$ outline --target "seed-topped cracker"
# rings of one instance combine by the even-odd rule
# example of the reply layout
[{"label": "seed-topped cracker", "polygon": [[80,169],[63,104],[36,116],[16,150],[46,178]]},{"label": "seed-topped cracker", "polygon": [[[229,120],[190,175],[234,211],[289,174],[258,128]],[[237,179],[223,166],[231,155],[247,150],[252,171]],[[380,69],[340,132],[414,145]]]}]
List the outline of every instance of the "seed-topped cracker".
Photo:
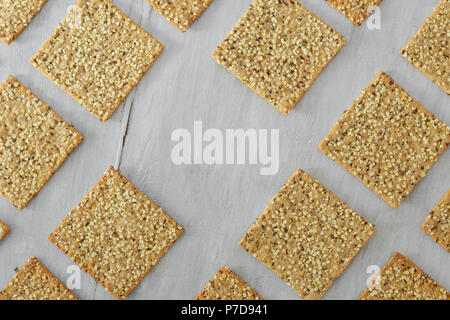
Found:
[{"label": "seed-topped cracker", "polygon": [[75,99],[94,115],[102,121],[108,120],[129,93],[162,52],[163,46],[144,30],[122,12],[108,0],[79,0],[67,16],[35,56],[31,59],[31,63],[40,71]]},{"label": "seed-topped cracker", "polygon": [[450,142],[450,128],[424,108],[386,74],[381,72],[360,95],[350,108],[346,111],[338,122],[321,143],[319,147],[327,156],[341,165],[394,208],[400,204],[448,146]]},{"label": "seed-topped cracker", "polygon": [[318,182],[299,168],[272,200],[260,216],[239,243],[241,247],[267,266],[305,299],[320,299],[332,284],[340,275],[370,238],[375,231],[375,227],[363,218]]},{"label": "seed-topped cracker", "polygon": [[9,232],[9,228],[4,222],[0,220],[0,240],[4,239],[8,232]]},{"label": "seed-topped cracker", "polygon": [[40,190],[75,148],[83,139],[82,135],[59,116],[47,105],[13,77],[9,76],[0,87],[0,193],[19,209],[23,209]]},{"label": "seed-topped cracker", "polygon": [[0,300],[77,300],[77,297],[49,271],[47,269],[37,258],[33,257],[28,260],[28,261],[17,273],[11,280],[7,286],[0,292]]},{"label": "seed-topped cracker", "polygon": [[125,299],[166,252],[183,232],[183,228],[160,208],[132,185],[129,181],[111,166],[103,176],[81,201],[68,215],[50,236],[49,240],[59,248],[117,299]]},{"label": "seed-topped cracker", "polygon": [[450,300],[450,293],[444,288],[437,283],[428,275],[403,255],[399,253],[395,253],[394,255],[382,269],[377,277],[375,277],[371,284],[358,299],[362,300]]},{"label": "seed-topped cracker", "polygon": [[374,10],[383,0],[326,0],[329,4],[338,10],[348,18],[355,26],[359,26],[371,15]]},{"label": "seed-topped cracker", "polygon": [[284,114],[288,113],[305,93],[325,67],[329,63],[346,41],[342,36],[308,10],[296,0],[255,0],[245,14],[214,52],[212,57],[267,101]]},{"label": "seed-topped cracker", "polygon": [[8,45],[12,43],[23,31],[48,0],[0,0],[0,39]]},{"label": "seed-topped cracker", "polygon": [[223,266],[201,291],[195,299],[198,300],[262,300],[262,297],[238,276],[226,266]]},{"label": "seed-topped cracker", "polygon": [[214,0],[147,0],[151,5],[171,23],[182,32],[185,32],[192,24],[211,3]]},{"label": "seed-topped cracker", "polygon": [[450,188],[446,194],[439,202],[428,216],[422,225],[422,229],[432,238],[449,252],[450,252]]},{"label": "seed-topped cracker", "polygon": [[450,40],[450,0],[442,0],[431,14],[423,25],[401,51],[402,55],[417,68],[444,90],[450,96],[450,50],[449,46]]}]

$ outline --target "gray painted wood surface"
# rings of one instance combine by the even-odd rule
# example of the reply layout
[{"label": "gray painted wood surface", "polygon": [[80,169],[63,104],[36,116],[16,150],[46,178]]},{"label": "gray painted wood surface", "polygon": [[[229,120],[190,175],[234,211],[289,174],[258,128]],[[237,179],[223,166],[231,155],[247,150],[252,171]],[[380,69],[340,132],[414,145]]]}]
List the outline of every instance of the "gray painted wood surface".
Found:
[{"label": "gray painted wood surface", "polygon": [[[76,0],[50,0],[18,39],[10,47],[0,43],[0,79],[14,75],[82,133],[86,138],[24,211],[19,212],[5,198],[0,198],[0,218],[10,225],[12,231],[0,244],[0,287],[4,286],[30,256],[37,256],[61,281],[66,281],[71,260],[47,240],[48,236],[112,163],[133,183],[185,227],[186,231],[128,299],[192,299],[223,264],[227,264],[266,299],[299,299],[298,295],[268,269],[241,249],[237,243],[271,198],[298,167],[307,171],[354,209],[377,226],[377,232],[327,293],[325,299],[355,299],[363,291],[368,277],[366,270],[369,265],[383,266],[396,250],[405,254],[446,288],[450,289],[450,255],[420,229],[422,221],[450,186],[450,152],[446,151],[399,208],[393,209],[342,168],[323,155],[316,147],[344,111],[380,70],[384,70],[422,104],[446,123],[450,124],[449,98],[440,88],[400,56],[399,52],[432,11],[439,0],[384,0],[381,6],[382,30],[369,30],[365,24],[359,29],[323,0],[301,0],[308,8],[343,35],[349,41],[288,116],[282,115],[210,58],[212,52],[246,10],[252,0],[215,0],[194,25],[184,34],[174,28],[144,0],[114,0],[115,4],[165,45],[166,49],[155,64],[108,122],[103,124],[31,66],[28,62],[66,14],[66,10]],[[276,176],[260,176],[258,166],[225,165],[221,166],[175,166],[169,155],[174,144],[170,140],[171,132],[178,128],[192,129],[195,120],[202,120],[204,128],[246,128],[280,129],[280,170]],[[73,292],[82,299],[111,299],[110,295],[90,277],[82,271],[80,289]]]}]

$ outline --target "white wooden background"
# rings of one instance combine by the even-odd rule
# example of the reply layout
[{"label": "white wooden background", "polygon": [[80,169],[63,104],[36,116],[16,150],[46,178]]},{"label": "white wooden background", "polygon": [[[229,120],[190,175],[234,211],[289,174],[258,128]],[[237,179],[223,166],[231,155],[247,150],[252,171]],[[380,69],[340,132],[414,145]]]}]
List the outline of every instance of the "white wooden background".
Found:
[{"label": "white wooden background", "polygon": [[[381,6],[382,30],[370,30],[364,25],[357,29],[341,14],[322,0],[300,0],[313,12],[346,37],[347,43],[289,115],[285,117],[210,58],[211,53],[247,9],[252,0],[216,0],[186,33],[179,32],[144,0],[112,0],[116,5],[166,46],[165,51],[131,94],[107,123],[102,123],[31,66],[28,62],[66,14],[66,10],[76,0],[50,0],[22,34],[10,47],[0,43],[0,81],[10,74],[15,76],[81,132],[86,138],[24,211],[19,212],[5,198],[0,198],[0,216],[11,228],[11,233],[0,244],[0,288],[4,286],[30,256],[36,256],[64,283],[68,277],[66,270],[72,261],[47,240],[48,236],[111,164],[116,165],[126,177],[185,227],[186,231],[131,295],[128,299],[192,299],[221,266],[226,263],[266,299],[299,299],[298,295],[266,267],[242,250],[237,243],[271,198],[298,167],[307,171],[354,209],[377,226],[377,232],[327,293],[325,299],[356,299],[364,289],[368,275],[365,269],[370,265],[383,266],[396,250],[405,254],[446,288],[450,290],[450,255],[420,229],[422,221],[450,186],[450,151],[445,152],[399,208],[393,209],[342,168],[321,153],[316,147],[342,113],[381,69],[385,71],[427,108],[445,122],[450,125],[449,97],[435,84],[400,56],[399,52],[432,11],[439,0],[384,0]],[[179,128],[192,130],[195,119],[203,121],[204,128],[246,128],[280,129],[280,172],[274,176],[259,176],[259,166],[175,166],[170,159],[172,130]],[[81,289],[73,291],[80,299],[111,299],[110,295],[90,277],[82,271]]]}]

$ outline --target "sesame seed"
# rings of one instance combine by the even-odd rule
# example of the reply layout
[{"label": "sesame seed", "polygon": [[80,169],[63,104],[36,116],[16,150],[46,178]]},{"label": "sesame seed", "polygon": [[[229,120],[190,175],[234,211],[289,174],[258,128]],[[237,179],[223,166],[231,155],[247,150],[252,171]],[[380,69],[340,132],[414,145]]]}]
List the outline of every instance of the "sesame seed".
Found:
[{"label": "sesame seed", "polygon": [[171,0],[147,0],[150,4],[170,22],[181,31],[185,32],[192,24],[211,3],[214,0],[179,0],[175,1]]},{"label": "sesame seed", "polygon": [[383,0],[327,0],[327,2],[338,10],[342,13],[356,26],[360,26],[371,14],[371,10],[380,4]]},{"label": "sesame seed", "polygon": [[272,200],[260,216],[239,243],[241,247],[267,266],[305,299],[320,299],[369,239],[375,231],[375,227],[363,218],[333,194],[305,172],[298,169]]},{"label": "sesame seed", "polygon": [[195,299],[196,300],[262,300],[262,297],[246,283],[227,266],[223,266],[206,285]]},{"label": "sesame seed", "polygon": [[0,293],[0,300],[77,300],[77,297],[69,290],[52,274],[45,267],[37,258],[33,257],[28,260],[28,261],[11,280],[5,288]]},{"label": "sesame seed", "polygon": [[382,71],[361,94],[319,145],[319,149],[359,179],[369,188],[393,207],[397,207],[406,197],[447,147],[450,142],[450,128],[424,108],[386,74]]},{"label": "sesame seed", "polygon": [[0,39],[9,45],[18,37],[27,26],[33,18],[40,10],[43,7],[47,0],[17,0],[13,1],[0,1]]},{"label": "sesame seed", "polygon": [[344,44],[346,40],[339,34],[309,11],[296,0],[255,0],[250,6],[248,10],[214,52],[212,57],[282,113],[287,114],[295,105],[313,83],[316,78]]},{"label": "sesame seed", "polygon": [[9,231],[9,227],[2,221],[0,219],[0,240],[4,239],[6,235]]},{"label": "sesame seed", "polygon": [[450,95],[450,66],[449,59],[450,55],[449,48],[450,36],[449,32],[450,10],[450,0],[442,0],[428,18],[424,24],[401,51],[401,55],[403,56],[433,81],[443,89],[446,93]]},{"label": "sesame seed", "polygon": [[450,188],[446,194],[439,202],[430,213],[422,225],[422,229],[432,238],[449,252],[450,252]]},{"label": "sesame seed", "polygon": [[359,298],[361,300],[448,300],[450,297],[450,293],[444,288],[437,283],[427,274],[418,267],[411,261],[399,253],[396,253],[381,270],[379,275],[373,281],[371,286],[367,288]]},{"label": "sesame seed", "polygon": [[0,193],[10,200],[18,209],[22,210],[40,190],[75,148],[82,141],[83,136],[69,124],[60,117],[48,106],[17,80],[10,76],[3,83],[0,88]]},{"label": "sesame seed", "polygon": [[138,190],[111,166],[97,183],[68,215],[51,235],[49,239],[117,299],[125,299],[166,252],[183,232],[183,228],[160,208]]},{"label": "sesame seed", "polygon": [[30,61],[35,67],[69,94],[101,121],[107,121],[125,98],[155,61],[162,51],[163,46],[122,12],[108,0],[79,0],[75,6],[38,52]]}]

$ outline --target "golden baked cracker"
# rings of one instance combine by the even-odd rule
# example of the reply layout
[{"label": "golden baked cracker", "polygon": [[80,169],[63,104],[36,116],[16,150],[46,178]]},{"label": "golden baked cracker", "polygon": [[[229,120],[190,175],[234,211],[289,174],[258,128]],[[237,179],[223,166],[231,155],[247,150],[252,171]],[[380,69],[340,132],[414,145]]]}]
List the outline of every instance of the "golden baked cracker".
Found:
[{"label": "golden baked cracker", "polygon": [[11,280],[7,286],[0,292],[0,300],[78,300],[76,296],[63,284],[36,258],[32,256]]},{"label": "golden baked cracker", "polygon": [[262,300],[262,297],[246,283],[227,266],[223,266],[207,284],[194,300]]},{"label": "golden baked cracker", "polygon": [[79,0],[71,11],[39,51],[30,61],[35,67],[69,94],[94,115],[102,121],[108,120],[129,93],[162,52],[163,46],[144,30],[129,18],[108,0]]},{"label": "golden baked cracker", "polygon": [[373,11],[383,0],[326,0],[329,4],[338,10],[348,18],[355,26],[359,26],[371,15]]},{"label": "golden baked cracker", "polygon": [[421,227],[426,233],[449,252],[450,252],[450,188],[446,194],[439,202],[434,208],[423,223]]},{"label": "golden baked cracker", "polygon": [[185,32],[192,24],[201,14],[211,4],[213,0],[147,0],[151,5],[171,23],[182,32]]},{"label": "golden baked cracker", "polygon": [[0,240],[4,239],[4,238],[7,234],[9,232],[9,228],[4,222],[0,220]]},{"label": "golden baked cracker", "polygon": [[314,81],[347,40],[313,14],[296,0],[255,0],[245,14],[214,52],[212,57],[267,101],[284,114],[288,113],[305,93]]},{"label": "golden baked cracker", "polygon": [[298,169],[272,200],[260,216],[239,243],[241,247],[267,266],[305,299],[320,299],[332,284],[340,275],[369,239],[375,231],[375,227],[363,218],[303,170]]},{"label": "golden baked cracker", "polygon": [[22,210],[40,190],[75,148],[83,139],[82,135],[53,111],[53,110],[13,77],[9,76],[0,87],[0,193],[10,200],[16,207]]},{"label": "golden baked cracker", "polygon": [[450,41],[450,0],[442,0],[423,25],[401,51],[402,55],[417,68],[444,90],[450,96],[450,49],[449,45]]},{"label": "golden baked cracker", "polygon": [[450,293],[444,288],[437,283],[428,275],[418,267],[411,261],[401,254],[397,252],[382,269],[379,274],[365,290],[359,298],[359,300],[450,300]]},{"label": "golden baked cracker", "polygon": [[111,166],[94,187],[90,190],[50,236],[49,239],[117,299],[125,299],[166,252],[183,232],[183,228],[159,207],[138,190],[124,177]]},{"label": "golden baked cracker", "polygon": [[12,43],[23,31],[34,17],[40,10],[48,0],[0,0],[0,39],[8,45]]},{"label": "golden baked cracker", "polygon": [[425,109],[387,75],[381,72],[361,94],[319,145],[319,149],[332,159],[341,165],[394,208],[398,206],[426,173],[439,156],[448,146],[450,142],[450,128]]}]

